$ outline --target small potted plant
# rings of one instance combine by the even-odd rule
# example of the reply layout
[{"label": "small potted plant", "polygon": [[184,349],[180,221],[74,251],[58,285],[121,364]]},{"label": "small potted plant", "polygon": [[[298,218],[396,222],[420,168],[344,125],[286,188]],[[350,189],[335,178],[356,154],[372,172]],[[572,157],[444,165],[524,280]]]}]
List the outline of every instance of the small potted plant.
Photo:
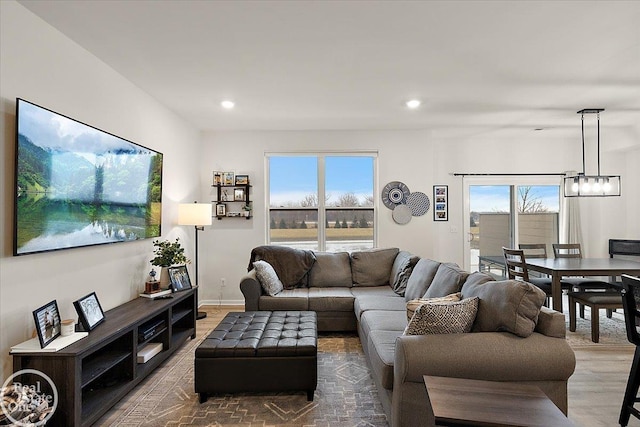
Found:
[{"label": "small potted plant", "polygon": [[153,266],[161,267],[160,282],[160,286],[165,289],[169,284],[169,277],[167,267],[178,265],[190,264],[190,260],[184,255],[184,249],[181,245],[178,238],[176,238],[175,242],[155,240],[153,241],[155,257],[150,261]]}]

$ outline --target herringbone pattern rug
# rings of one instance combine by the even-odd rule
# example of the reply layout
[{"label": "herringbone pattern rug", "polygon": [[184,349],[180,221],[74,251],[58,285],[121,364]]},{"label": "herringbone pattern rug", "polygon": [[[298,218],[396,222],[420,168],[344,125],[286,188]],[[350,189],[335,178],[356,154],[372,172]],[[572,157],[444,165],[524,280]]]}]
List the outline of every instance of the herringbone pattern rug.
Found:
[{"label": "herringbone pattern rug", "polygon": [[388,426],[387,421],[357,336],[349,334],[321,334],[319,341],[318,368],[318,385],[313,402],[307,401],[306,392],[290,393],[248,393],[211,396],[206,403],[200,404],[193,385],[193,361],[195,348],[210,329],[208,320],[204,331],[199,320],[198,338],[187,343],[97,423],[97,425],[123,426],[241,426],[246,427],[261,426],[316,426],[321,427],[350,426]]}]

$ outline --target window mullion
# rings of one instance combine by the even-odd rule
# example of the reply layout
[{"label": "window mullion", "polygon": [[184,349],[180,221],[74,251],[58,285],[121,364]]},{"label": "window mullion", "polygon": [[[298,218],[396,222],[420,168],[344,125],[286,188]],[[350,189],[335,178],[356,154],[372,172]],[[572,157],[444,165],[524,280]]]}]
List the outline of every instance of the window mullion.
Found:
[{"label": "window mullion", "polygon": [[317,169],[318,177],[318,226],[318,246],[321,251],[326,251],[326,220],[325,193],[326,189],[325,184],[325,156],[318,156],[318,165]]}]

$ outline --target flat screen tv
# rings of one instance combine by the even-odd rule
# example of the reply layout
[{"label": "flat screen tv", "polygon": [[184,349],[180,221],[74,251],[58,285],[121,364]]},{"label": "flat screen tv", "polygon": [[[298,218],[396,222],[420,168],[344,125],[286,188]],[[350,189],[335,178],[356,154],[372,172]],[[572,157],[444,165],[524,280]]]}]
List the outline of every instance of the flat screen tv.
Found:
[{"label": "flat screen tv", "polygon": [[14,255],[18,255],[157,237],[161,235],[162,153],[155,151],[19,98],[17,98],[17,113],[14,222]]}]

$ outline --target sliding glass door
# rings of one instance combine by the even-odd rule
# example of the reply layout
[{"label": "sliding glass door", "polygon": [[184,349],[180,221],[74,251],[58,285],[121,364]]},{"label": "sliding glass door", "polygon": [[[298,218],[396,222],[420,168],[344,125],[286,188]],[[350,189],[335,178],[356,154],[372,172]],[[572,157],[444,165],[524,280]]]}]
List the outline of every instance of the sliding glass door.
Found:
[{"label": "sliding glass door", "polygon": [[502,265],[502,247],[517,248],[520,243],[543,243],[547,245],[547,253],[552,255],[551,244],[558,242],[560,210],[560,184],[558,178],[550,177],[524,177],[483,178],[464,177],[465,202],[465,218],[468,218],[465,227],[467,238],[465,242],[465,267],[471,271],[486,271],[498,276],[504,276],[504,269]]}]

